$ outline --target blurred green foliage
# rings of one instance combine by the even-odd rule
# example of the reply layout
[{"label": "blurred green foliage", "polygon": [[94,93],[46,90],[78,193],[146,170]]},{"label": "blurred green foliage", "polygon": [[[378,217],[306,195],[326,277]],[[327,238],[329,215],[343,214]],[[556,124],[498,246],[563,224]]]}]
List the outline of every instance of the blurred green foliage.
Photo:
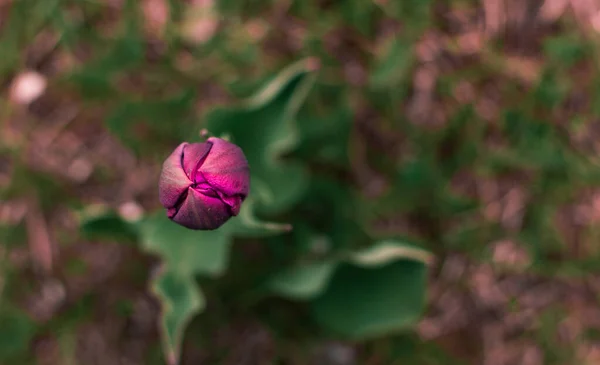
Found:
[{"label": "blurred green foliage", "polygon": [[[425,117],[411,117],[411,108],[421,89],[416,76],[428,67],[416,46],[432,32],[444,32],[437,5],[432,0],[392,1],[215,1],[214,8],[194,9],[187,2],[165,1],[168,13],[164,24],[147,27],[142,1],[124,0],[118,9],[101,1],[15,0],[3,17],[0,39],[0,77],[8,79],[24,69],[40,67],[28,58],[43,32],[51,33],[52,48],[67,65],[46,71],[50,93],[85,110],[75,128],[113,135],[138,164],[151,164],[157,173],[163,160],[180,141],[198,141],[202,127],[241,146],[251,166],[251,192],[240,213],[216,232],[189,231],[169,221],[155,198],[156,190],[142,193],[146,214],[131,222],[112,208],[89,213],[94,199],[50,173],[36,171],[28,166],[27,143],[0,145],[14,166],[10,184],[0,191],[2,200],[36,197],[47,216],[60,206],[77,213],[77,231],[57,225],[61,249],[79,240],[128,244],[160,260],[146,285],[161,303],[159,324],[163,355],[151,350],[148,363],[185,363],[186,339],[209,349],[213,330],[241,313],[269,324],[280,343],[335,339],[375,348],[381,364],[459,364],[463,361],[434,342],[417,339],[412,331],[427,308],[427,281],[433,259],[459,252],[478,262],[488,262],[489,243],[503,238],[520,242],[532,259],[529,271],[544,277],[567,277],[598,272],[598,249],[573,247],[556,225],[556,214],[600,183],[592,123],[597,116],[598,72],[594,67],[597,46],[567,21],[535,47],[540,61],[533,78],[514,76],[503,42],[484,44],[477,60],[451,53],[453,44],[443,51],[451,66],[436,72]],[[94,312],[94,298],[86,297],[47,324],[34,323],[19,307],[26,286],[19,285],[19,272],[1,250],[0,261],[0,363],[21,364],[34,363],[28,351],[34,338],[50,333],[57,336],[66,359],[74,358],[75,327]],[[509,182],[508,191],[523,191],[522,218],[515,228],[509,218],[485,215],[490,203],[480,196],[476,187],[457,188],[457,180]],[[551,363],[568,363],[575,355],[555,343],[556,317],[545,313],[534,337]],[[460,101],[456,91],[467,82],[478,93],[493,84],[494,117],[487,117],[475,99]],[[27,235],[25,223],[0,225],[0,239],[7,248],[25,246]],[[195,41],[186,31],[188,23],[202,21],[208,33],[205,42]],[[94,171],[94,188],[118,174],[99,162]],[[598,239],[597,227],[580,228],[587,243]],[[447,1],[444,10],[463,9],[469,1]],[[589,99],[585,107],[572,106],[581,93]],[[281,363],[293,363],[284,350],[276,350]],[[25,142],[38,125],[25,123]],[[18,114],[9,106],[2,113],[17,119]],[[591,69],[583,78],[575,72],[586,67]],[[438,111],[445,116],[440,124],[434,123]]]}]

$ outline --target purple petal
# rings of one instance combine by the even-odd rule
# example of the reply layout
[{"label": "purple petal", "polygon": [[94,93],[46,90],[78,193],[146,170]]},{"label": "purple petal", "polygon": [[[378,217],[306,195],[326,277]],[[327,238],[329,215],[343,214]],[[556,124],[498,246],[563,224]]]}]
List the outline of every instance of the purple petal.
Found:
[{"label": "purple petal", "polygon": [[211,149],[212,145],[211,143],[193,143],[186,145],[183,151],[183,155],[182,164],[184,170],[190,180],[195,181],[195,176],[199,166],[201,165]]},{"label": "purple petal", "polygon": [[221,226],[231,217],[230,208],[217,197],[213,197],[207,196],[192,188],[189,188],[187,196],[176,214],[171,219],[175,222],[187,228],[198,230],[213,230]]},{"label": "purple petal", "polygon": [[187,188],[193,183],[188,178],[181,166],[182,153],[187,144],[188,143],[181,143],[163,163],[162,170],[159,180],[159,200],[164,207],[168,209],[176,206],[181,196],[186,193]]},{"label": "purple petal", "polygon": [[229,196],[240,195],[245,198],[248,194],[250,181],[250,172],[248,164],[243,152],[239,147],[234,144],[219,138],[211,137],[207,142],[212,143],[212,147],[204,163],[200,166],[199,171],[204,178],[204,180],[217,190],[224,194]]},{"label": "purple petal", "polygon": [[237,216],[239,213],[244,197],[243,197],[239,195],[227,196],[221,193],[219,195],[222,201],[227,204],[230,208],[230,212],[233,216]]}]

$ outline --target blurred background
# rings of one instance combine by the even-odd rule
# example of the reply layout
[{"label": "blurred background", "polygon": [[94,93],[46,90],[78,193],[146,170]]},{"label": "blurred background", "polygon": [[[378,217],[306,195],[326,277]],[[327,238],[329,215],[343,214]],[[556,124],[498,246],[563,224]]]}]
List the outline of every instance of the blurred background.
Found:
[{"label": "blurred background", "polygon": [[[600,157],[600,1],[585,0],[0,0],[0,365],[267,364],[316,365],[482,364],[487,365],[600,364]],[[242,215],[215,232],[188,231],[169,222],[156,196],[161,163],[181,141],[199,141],[201,128],[229,137],[246,152],[253,172],[253,188]]]}]

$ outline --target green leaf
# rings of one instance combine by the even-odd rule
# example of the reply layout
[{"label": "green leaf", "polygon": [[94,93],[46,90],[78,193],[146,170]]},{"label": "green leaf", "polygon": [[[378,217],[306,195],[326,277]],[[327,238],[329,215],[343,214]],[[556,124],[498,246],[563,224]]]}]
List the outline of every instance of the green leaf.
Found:
[{"label": "green leaf", "polygon": [[167,361],[169,365],[173,365],[178,364],[181,353],[181,346],[183,339],[184,330],[195,315],[201,311],[205,306],[205,300],[203,295],[197,286],[193,277],[178,272],[166,267],[153,281],[152,290],[160,299],[162,306],[161,329],[163,346]]},{"label": "green leaf", "polygon": [[304,167],[296,162],[283,160],[283,155],[291,151],[298,144],[299,136],[295,122],[297,113],[314,82],[315,76],[311,73],[315,68],[315,60],[305,59],[287,67],[253,96],[238,105],[215,109],[208,113],[205,119],[205,127],[215,135],[229,135],[232,141],[242,148],[250,164],[252,173],[252,189],[257,188],[265,192],[261,195],[259,202],[260,211],[271,213],[281,212],[287,209],[301,197],[308,184],[308,177]]},{"label": "green leaf", "polygon": [[171,271],[184,275],[206,274],[212,276],[218,276],[225,271],[232,239],[225,230],[202,231],[190,230],[173,222],[167,218],[163,211],[143,221],[141,230],[142,246],[148,251],[158,254],[164,261]]},{"label": "green leaf", "polygon": [[[298,200],[308,183],[307,174],[302,165],[282,160],[283,155],[291,151],[299,141],[295,123],[295,117],[313,82],[314,59],[307,59],[285,69],[254,96],[234,107],[216,109],[207,115],[205,127],[215,135],[226,136],[242,148],[251,166],[252,176],[251,194],[243,204],[241,213],[215,231],[196,231],[187,229],[169,220],[163,212],[147,218],[139,224],[143,249],[158,255],[163,259],[168,275],[156,278],[153,284],[163,303],[163,340],[170,361],[178,361],[183,331],[190,318],[201,310],[193,278],[197,275],[219,276],[227,267],[233,236],[262,237],[288,231],[290,225],[261,221],[257,215],[257,206],[269,212],[282,211]],[[155,114],[149,109],[144,111],[140,104],[141,112]],[[126,108],[121,114],[128,115],[130,108]],[[124,121],[123,115],[118,119]]]},{"label": "green leaf", "polygon": [[326,292],[314,301],[312,307],[315,318],[322,325],[334,332],[353,339],[366,339],[385,335],[410,328],[419,320],[425,304],[426,267],[423,262],[411,260],[401,260],[378,268],[356,266],[345,264],[338,269],[332,279]]},{"label": "green leaf", "polygon": [[148,251],[158,254],[163,260],[163,271],[153,279],[151,285],[161,302],[162,311],[161,322],[161,336],[169,364],[178,364],[184,331],[191,319],[204,308],[204,300],[195,281],[195,276],[199,274],[215,276],[223,273],[227,264],[231,240],[228,234],[223,230],[205,231],[194,231],[178,225],[167,218],[163,211],[142,222],[140,228],[142,240],[142,246]]},{"label": "green leaf", "polygon": [[391,241],[382,241],[364,250],[356,252],[349,256],[348,261],[354,265],[366,268],[374,268],[381,267],[401,259],[405,259],[425,263],[430,262],[431,256],[428,252],[418,248],[407,245],[399,244],[397,242],[389,240]]},{"label": "green leaf", "polygon": [[153,279],[151,285],[161,302],[162,309],[161,324],[161,336],[169,364],[177,364],[179,360],[183,333],[190,320],[204,309],[204,299],[195,281],[196,275],[218,276],[224,274],[229,261],[229,254],[234,236],[244,236],[260,237],[277,234],[289,229],[289,225],[264,222],[255,217],[253,210],[253,196],[249,196],[242,206],[240,214],[232,218],[219,229],[211,231],[199,231],[187,229],[169,220],[163,211],[148,217],[138,223],[142,247],[147,251],[159,255],[163,261],[163,271]]},{"label": "green leaf", "polygon": [[244,237],[266,237],[290,231],[292,228],[291,224],[268,222],[260,220],[255,214],[256,198],[257,193],[251,193],[242,205],[240,212],[237,217],[232,217],[222,228],[235,236]]},{"label": "green leaf", "polygon": [[284,297],[301,300],[313,298],[323,292],[326,288],[337,266],[337,262],[333,261],[326,261],[290,267],[272,278],[268,284],[269,289],[273,292]]},{"label": "green leaf", "polygon": [[272,292],[287,298],[299,300],[311,300],[311,307],[315,318],[321,325],[338,334],[354,339],[366,339],[404,330],[414,325],[418,320],[424,308],[427,273],[427,264],[431,262],[432,256],[427,251],[391,240],[378,242],[369,248],[332,259],[300,265],[285,270],[272,277],[267,285]]}]

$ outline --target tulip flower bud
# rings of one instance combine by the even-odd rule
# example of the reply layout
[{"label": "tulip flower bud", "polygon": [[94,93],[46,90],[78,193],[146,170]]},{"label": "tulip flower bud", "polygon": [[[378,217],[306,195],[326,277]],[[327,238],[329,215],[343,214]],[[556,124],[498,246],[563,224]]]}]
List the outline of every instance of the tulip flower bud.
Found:
[{"label": "tulip flower bud", "polygon": [[164,162],[159,182],[159,199],[161,203],[167,210],[167,216],[176,223],[194,230],[214,230],[239,213],[241,205],[249,192],[250,174],[248,163],[242,150],[234,144],[219,138],[211,137],[204,143],[181,143],[169,157]]}]

